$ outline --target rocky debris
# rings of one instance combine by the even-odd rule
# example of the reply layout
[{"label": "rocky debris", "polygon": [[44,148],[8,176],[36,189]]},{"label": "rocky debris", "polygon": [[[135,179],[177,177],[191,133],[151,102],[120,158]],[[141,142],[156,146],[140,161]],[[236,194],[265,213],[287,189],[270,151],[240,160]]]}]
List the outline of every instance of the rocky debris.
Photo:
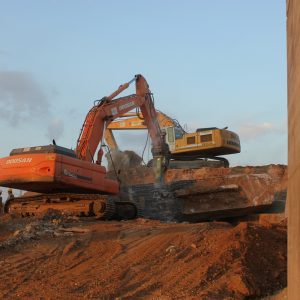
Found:
[{"label": "rocky debris", "polygon": [[11,237],[0,243],[0,249],[3,248],[14,247],[21,243],[32,240],[35,240],[48,235],[55,236],[55,235],[57,231],[57,225],[52,223],[36,221],[29,224],[25,226],[25,228],[17,230],[13,233],[12,237]]},{"label": "rocky debris", "polygon": [[143,217],[168,221],[185,221],[194,222],[244,216],[256,213],[284,213],[286,200],[287,174],[286,166],[276,165],[253,167],[219,168],[183,169],[175,170],[168,170],[165,175],[165,184],[159,184],[154,182],[154,174],[151,168],[141,167],[127,170],[126,172],[120,174],[122,185],[122,192],[128,196],[130,200],[134,202],[142,213]]},{"label": "rocky debris", "polygon": [[[256,177],[263,177],[267,176],[270,180],[271,185],[277,192],[287,188],[287,166],[283,165],[266,165],[264,166],[255,166],[224,168],[214,168],[186,169],[168,169],[165,174],[165,182],[170,184],[177,181],[188,180],[211,180],[214,178],[221,178],[225,177],[230,178],[234,178],[238,175],[249,175],[256,174]],[[155,181],[153,169],[145,166],[140,166],[133,168],[127,168],[125,172],[121,173],[119,177],[124,187],[125,186],[152,183]],[[114,173],[110,173],[110,177],[114,177]]]},{"label": "rocky debris", "polygon": [[36,220],[29,223],[24,227],[14,231],[10,237],[0,243],[0,249],[2,248],[15,247],[25,242],[33,240],[37,240],[41,238],[49,237],[70,236],[77,233],[86,233],[90,230],[86,228],[77,227],[73,226],[74,227],[66,227],[66,225],[62,219],[54,218],[50,220],[42,218],[43,219]]}]

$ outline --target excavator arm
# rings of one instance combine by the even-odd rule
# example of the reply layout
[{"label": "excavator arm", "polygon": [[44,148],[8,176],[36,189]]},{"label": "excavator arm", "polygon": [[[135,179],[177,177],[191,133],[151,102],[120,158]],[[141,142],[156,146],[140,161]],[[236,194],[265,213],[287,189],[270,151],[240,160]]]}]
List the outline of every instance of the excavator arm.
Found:
[{"label": "excavator arm", "polygon": [[[77,142],[76,154],[79,159],[92,162],[97,149],[102,140],[105,129],[112,121],[135,108],[139,108],[143,116],[145,125],[149,132],[150,137],[152,141],[152,152],[154,159],[161,160],[163,166],[167,163],[169,152],[168,146],[165,142],[163,133],[161,132],[149,87],[147,82],[142,75],[137,75],[130,81],[122,85],[113,93],[109,96],[97,101],[87,115]],[[134,81],[136,85],[136,93],[131,95],[114,99],[117,96],[129,86]],[[97,163],[101,164],[102,148],[98,152]]]},{"label": "excavator arm", "polygon": [[[106,127],[104,135],[106,143],[111,150],[118,150],[118,145],[114,136],[113,131],[116,130],[148,130],[142,113],[137,111],[138,112],[130,112],[123,115],[113,121]],[[164,128],[174,126],[178,126],[176,121],[160,111],[156,110],[156,118],[159,124],[160,128]]]}]

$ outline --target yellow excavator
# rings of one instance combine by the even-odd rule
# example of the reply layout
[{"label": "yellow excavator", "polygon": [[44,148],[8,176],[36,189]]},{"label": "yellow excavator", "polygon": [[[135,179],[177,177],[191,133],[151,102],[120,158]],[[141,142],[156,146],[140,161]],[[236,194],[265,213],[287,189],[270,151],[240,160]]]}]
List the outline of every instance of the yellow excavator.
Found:
[{"label": "yellow excavator", "polygon": [[[241,151],[239,136],[226,128],[221,129],[214,127],[204,128],[200,128],[191,133],[187,133],[181,126],[178,121],[157,110],[157,120],[164,134],[171,153],[169,167],[174,168],[188,168],[211,167],[229,167],[228,159],[219,156],[238,153]],[[147,128],[142,113],[137,111],[127,113],[121,116],[109,124],[105,131],[105,140],[110,149],[114,151],[119,150],[119,148],[113,133],[114,130],[146,130]],[[151,161],[147,164],[151,165]]]}]

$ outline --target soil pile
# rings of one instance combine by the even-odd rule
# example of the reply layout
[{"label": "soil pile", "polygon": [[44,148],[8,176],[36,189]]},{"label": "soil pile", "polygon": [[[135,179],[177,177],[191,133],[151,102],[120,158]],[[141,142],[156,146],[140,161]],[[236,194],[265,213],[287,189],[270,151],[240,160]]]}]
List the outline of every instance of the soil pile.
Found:
[{"label": "soil pile", "polygon": [[[3,243],[17,237],[20,239],[13,246],[0,248],[0,297],[7,299],[145,299],[242,299],[248,297],[262,297],[272,294],[286,286],[286,224],[259,224],[243,222],[235,226],[222,222],[187,224],[164,223],[141,219],[123,222],[85,222],[78,220],[58,222],[39,220],[22,225],[25,229],[19,230],[17,234],[12,231],[20,227],[20,220],[2,220],[0,227],[0,235]],[[8,224],[12,228],[9,233]],[[46,232],[42,236],[41,231]]]},{"label": "soil pile", "polygon": [[251,167],[217,168],[185,169],[168,169],[164,177],[164,184],[162,185],[155,183],[153,170],[151,168],[141,167],[129,169],[125,172],[120,174],[121,184],[121,189],[124,194],[130,195],[131,199],[142,211],[142,216],[152,219],[185,221],[194,222],[213,220],[218,220],[230,217],[242,217],[251,215],[255,213],[272,213],[281,214],[281,218],[284,217],[286,199],[287,177],[287,170],[286,166],[278,165],[266,165],[268,166]]},{"label": "soil pile", "polygon": [[137,154],[133,151],[128,150],[122,151],[116,150],[114,150],[106,154],[106,156],[108,164],[108,172],[112,172],[112,176],[114,176],[116,171],[118,173],[125,171],[130,168],[135,168],[141,166],[142,160],[142,158]]}]

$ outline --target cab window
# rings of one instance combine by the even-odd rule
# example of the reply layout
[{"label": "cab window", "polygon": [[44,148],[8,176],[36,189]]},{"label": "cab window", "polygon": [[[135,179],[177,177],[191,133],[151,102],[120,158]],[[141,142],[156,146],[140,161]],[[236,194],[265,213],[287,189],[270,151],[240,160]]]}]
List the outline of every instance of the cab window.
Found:
[{"label": "cab window", "polygon": [[178,127],[176,127],[174,128],[175,132],[175,139],[181,139],[182,138],[184,134],[182,129]]}]

